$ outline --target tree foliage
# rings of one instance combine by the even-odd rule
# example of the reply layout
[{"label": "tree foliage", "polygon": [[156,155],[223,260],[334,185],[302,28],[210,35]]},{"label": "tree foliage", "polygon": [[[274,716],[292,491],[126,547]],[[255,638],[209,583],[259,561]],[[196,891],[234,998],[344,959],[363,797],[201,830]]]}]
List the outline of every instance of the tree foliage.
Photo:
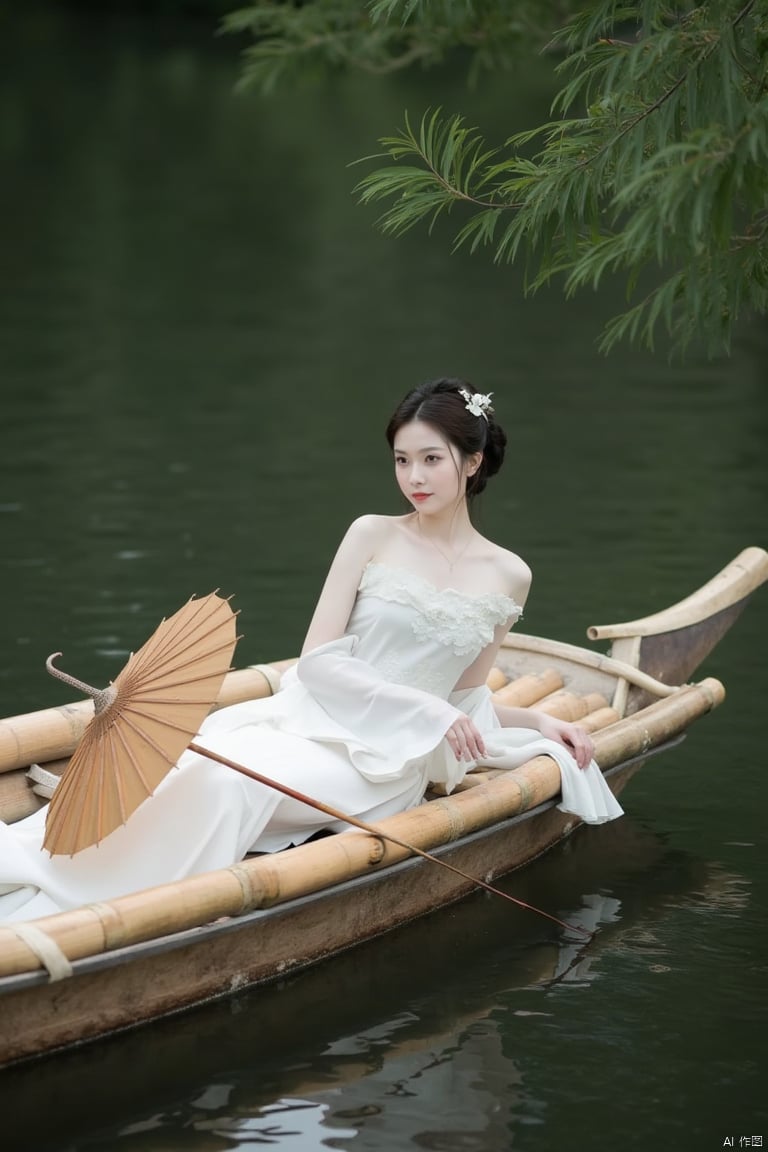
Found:
[{"label": "tree foliage", "polygon": [[[550,120],[493,145],[459,113],[430,110],[381,141],[383,152],[367,159],[378,163],[357,184],[361,200],[385,204],[379,225],[393,236],[458,209],[455,245],[489,249],[497,262],[523,261],[531,291],[562,276],[568,294],[618,275],[626,284],[628,308],[607,325],[600,342],[605,351],[624,338],[652,345],[660,325],[682,349],[693,338],[702,338],[712,353],[729,348],[736,320],[747,312],[765,313],[768,302],[768,0],[712,0],[702,3],[600,0],[572,17],[549,40],[562,86],[552,105]],[[367,6],[335,0],[310,0],[302,5],[259,3],[228,18],[229,28],[249,28],[258,37],[245,63],[244,80],[268,87],[305,57],[334,66],[359,66],[375,71],[440,60],[457,47],[471,50],[474,70],[507,64],[519,56],[545,18],[565,18],[564,4],[501,4],[475,0],[372,0]]]},{"label": "tree foliage", "polygon": [[477,78],[481,71],[511,66],[524,45],[545,43],[541,29],[552,30],[571,6],[567,0],[517,0],[513,3],[494,0],[367,0],[258,0],[232,13],[223,20],[223,31],[250,34],[254,41],[243,53],[243,85],[256,87],[265,92],[272,92],[279,82],[295,81],[307,74],[350,68],[378,75],[417,65],[427,67],[443,63],[456,49],[469,51],[470,78]]}]

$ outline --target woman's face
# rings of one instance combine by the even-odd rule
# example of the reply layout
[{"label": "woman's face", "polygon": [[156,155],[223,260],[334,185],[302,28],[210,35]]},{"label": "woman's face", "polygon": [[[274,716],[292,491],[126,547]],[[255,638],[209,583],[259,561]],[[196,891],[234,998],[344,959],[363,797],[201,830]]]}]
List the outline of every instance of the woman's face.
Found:
[{"label": "woman's face", "polygon": [[465,494],[467,477],[476,470],[480,460],[473,457],[465,461],[461,454],[434,426],[419,420],[414,420],[402,426],[395,437],[394,454],[396,476],[399,487],[414,508],[422,514],[429,515],[455,507]]}]

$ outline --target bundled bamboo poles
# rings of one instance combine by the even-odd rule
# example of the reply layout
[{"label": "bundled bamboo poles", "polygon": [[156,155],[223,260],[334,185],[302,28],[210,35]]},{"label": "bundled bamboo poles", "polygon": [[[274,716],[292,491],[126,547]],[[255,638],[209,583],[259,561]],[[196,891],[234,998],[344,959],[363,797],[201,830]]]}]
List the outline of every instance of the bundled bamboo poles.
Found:
[{"label": "bundled bamboo poles", "polygon": [[[407,849],[372,836],[356,833],[326,838],[283,853],[249,859],[228,868],[34,921],[36,927],[47,934],[71,961],[203,925],[221,917],[231,917],[306,895],[408,857]],[[550,757],[541,756],[474,788],[423,805],[381,823],[382,829],[427,851],[523,812],[558,794],[560,773]],[[595,733],[596,758],[604,770],[650,750],[684,730],[692,721],[718,705],[724,697],[723,687],[718,680],[710,679],[686,687],[638,713]],[[38,970],[42,965],[30,946],[18,937],[12,927],[0,928],[0,977]]]}]

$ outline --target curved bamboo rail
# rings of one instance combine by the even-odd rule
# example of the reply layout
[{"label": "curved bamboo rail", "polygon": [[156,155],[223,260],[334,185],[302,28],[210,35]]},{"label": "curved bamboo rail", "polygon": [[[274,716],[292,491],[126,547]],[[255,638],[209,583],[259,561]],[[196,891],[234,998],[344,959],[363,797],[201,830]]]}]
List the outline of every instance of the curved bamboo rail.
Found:
[{"label": "curved bamboo rail", "polygon": [[530,635],[511,632],[502,642],[502,649],[517,650],[550,657],[555,662],[561,660],[605,673],[615,679],[624,679],[658,697],[669,696],[678,690],[679,685],[671,685],[658,680],[626,661],[601,653],[566,643]]},{"label": "curved bamboo rail", "polygon": [[[249,859],[228,868],[32,921],[38,929],[49,935],[69,962],[197,927],[222,917],[230,917],[304,896],[409,857],[406,849],[361,832],[327,837],[286,852]],[[559,794],[559,771],[553,759],[541,755],[519,768],[467,790],[434,800],[382,822],[382,828],[428,851],[529,809]],[[678,734],[724,699],[724,685],[712,678],[682,688],[675,694],[595,734],[596,757],[603,770],[644,753]],[[9,927],[0,927],[0,977],[39,970],[43,965],[31,947]]]},{"label": "curved bamboo rail", "polygon": [[758,546],[745,549],[712,579],[689,596],[659,612],[636,620],[612,625],[592,626],[587,629],[588,639],[595,640],[650,636],[677,630],[697,623],[737,603],[749,595],[768,579],[768,552]]}]

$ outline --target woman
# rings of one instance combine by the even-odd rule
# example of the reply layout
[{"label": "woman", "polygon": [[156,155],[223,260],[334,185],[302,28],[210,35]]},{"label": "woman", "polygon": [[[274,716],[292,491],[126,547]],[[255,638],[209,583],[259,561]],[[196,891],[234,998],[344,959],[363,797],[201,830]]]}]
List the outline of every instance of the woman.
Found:
[{"label": "woman", "polygon": [[[503,637],[523,611],[532,573],[519,557],[484,538],[472,525],[468,505],[502,464],[507,437],[495,419],[490,396],[474,393],[463,380],[442,379],[419,386],[401,401],[387,428],[398,485],[413,511],[401,516],[367,515],[353,522],[336,552],[312,619],[298,664],[284,676],[280,691],[268,700],[248,702],[215,712],[204,722],[196,742],[345,812],[373,822],[419,804],[431,781],[452,789],[476,761],[512,768],[540,753],[548,753],[560,764],[564,808],[593,823],[611,819],[622,812],[593,761],[591,739],[582,729],[533,710],[495,706],[485,683]],[[228,865],[252,851],[274,851],[302,842],[322,828],[346,829],[316,810],[188,750],[149,800],[99,845],[67,858],[41,851],[45,809],[9,828],[0,824],[0,900],[0,919],[27,919]]]}]

